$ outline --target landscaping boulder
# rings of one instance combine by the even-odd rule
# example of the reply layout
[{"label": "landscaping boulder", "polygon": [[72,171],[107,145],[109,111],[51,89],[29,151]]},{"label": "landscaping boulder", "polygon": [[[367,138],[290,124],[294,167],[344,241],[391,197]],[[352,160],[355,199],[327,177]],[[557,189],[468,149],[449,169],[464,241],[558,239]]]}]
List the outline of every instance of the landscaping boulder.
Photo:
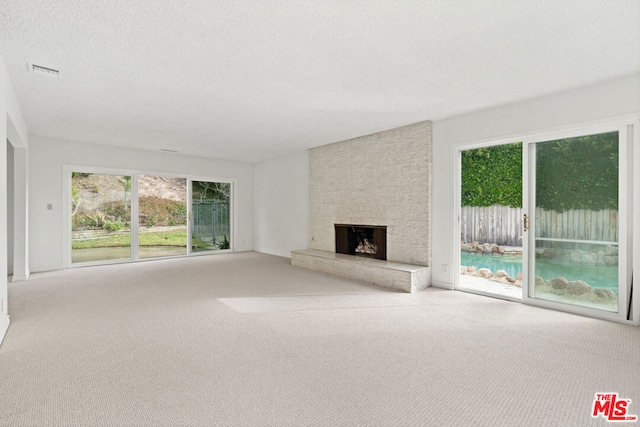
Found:
[{"label": "landscaping boulder", "polygon": [[617,296],[614,292],[609,289],[598,288],[594,288],[593,293],[600,299],[606,301],[614,301],[617,297]]},{"label": "landscaping boulder", "polygon": [[549,283],[546,280],[539,276],[536,276],[535,279],[535,286],[538,287],[543,286]]},{"label": "landscaping boulder", "polygon": [[558,290],[562,290],[566,289],[569,283],[567,279],[563,277],[559,277],[552,280],[551,281],[551,285],[554,289]]},{"label": "landscaping boulder", "polygon": [[618,248],[614,246],[609,246],[605,249],[604,254],[606,256],[618,256]]},{"label": "landscaping boulder", "polygon": [[482,269],[478,270],[478,274],[486,278],[489,278],[493,276],[493,274],[491,270],[487,268],[480,268]]},{"label": "landscaping boulder", "polygon": [[573,281],[569,282],[566,288],[567,289],[567,293],[573,295],[581,295],[591,290],[591,286],[585,282],[581,280],[576,280],[578,281]]},{"label": "landscaping boulder", "polygon": [[595,262],[593,258],[592,258],[590,254],[584,254],[582,257],[580,264],[587,266],[595,266]]},{"label": "landscaping boulder", "polygon": [[498,277],[504,277],[508,275],[506,271],[504,270],[500,270],[496,271],[495,275]]}]

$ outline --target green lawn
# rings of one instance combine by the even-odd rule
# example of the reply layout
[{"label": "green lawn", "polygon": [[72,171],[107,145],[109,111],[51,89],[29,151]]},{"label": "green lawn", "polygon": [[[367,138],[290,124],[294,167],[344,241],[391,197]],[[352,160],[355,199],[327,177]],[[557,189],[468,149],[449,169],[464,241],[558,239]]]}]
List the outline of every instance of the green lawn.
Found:
[{"label": "green lawn", "polygon": [[[175,246],[182,247],[186,246],[186,231],[176,231],[139,233],[139,246]],[[110,237],[90,240],[76,241],[72,241],[72,249],[104,248],[107,247],[131,247],[131,240],[129,235],[118,235]],[[192,244],[194,248],[211,248],[211,245],[196,238],[192,238]]]}]

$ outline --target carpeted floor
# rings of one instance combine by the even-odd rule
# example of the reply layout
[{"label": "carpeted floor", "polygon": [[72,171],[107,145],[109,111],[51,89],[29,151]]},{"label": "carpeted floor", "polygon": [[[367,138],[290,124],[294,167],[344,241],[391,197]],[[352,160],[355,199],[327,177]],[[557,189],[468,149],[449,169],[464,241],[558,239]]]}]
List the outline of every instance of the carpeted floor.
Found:
[{"label": "carpeted floor", "polygon": [[9,285],[11,325],[0,351],[0,426],[563,426],[609,425],[602,417],[591,418],[595,392],[614,392],[631,401],[628,415],[640,415],[640,328],[592,319],[464,293],[430,288],[416,294],[395,293],[360,283],[291,267],[288,259],[250,252],[77,269],[36,274],[28,281]]}]

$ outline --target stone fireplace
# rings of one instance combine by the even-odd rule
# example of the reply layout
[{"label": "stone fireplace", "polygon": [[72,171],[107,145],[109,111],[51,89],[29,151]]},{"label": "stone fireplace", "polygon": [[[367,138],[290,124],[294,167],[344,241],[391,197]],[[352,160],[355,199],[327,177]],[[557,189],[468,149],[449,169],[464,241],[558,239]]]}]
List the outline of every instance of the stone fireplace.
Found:
[{"label": "stone fireplace", "polygon": [[432,122],[426,121],[327,145],[311,148],[309,156],[309,241],[306,249],[292,251],[292,265],[367,282],[392,289],[414,292],[429,286],[431,254],[431,184]]},{"label": "stone fireplace", "polygon": [[368,257],[382,260],[386,260],[386,226],[361,225],[355,224],[334,224],[335,232],[336,253]]}]

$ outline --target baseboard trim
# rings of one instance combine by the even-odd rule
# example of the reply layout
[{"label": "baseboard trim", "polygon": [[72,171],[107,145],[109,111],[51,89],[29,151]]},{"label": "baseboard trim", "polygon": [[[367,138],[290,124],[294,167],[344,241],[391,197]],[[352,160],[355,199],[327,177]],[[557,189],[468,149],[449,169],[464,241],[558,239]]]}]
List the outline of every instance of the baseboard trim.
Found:
[{"label": "baseboard trim", "polygon": [[30,274],[33,273],[39,273],[43,272],[56,271],[63,270],[66,268],[62,265],[58,265],[56,266],[47,266],[33,267],[33,265],[30,269]]},{"label": "baseboard trim", "polygon": [[11,280],[12,284],[14,282],[27,281],[29,278],[29,274],[25,275],[13,275],[11,276]]},{"label": "baseboard trim", "polygon": [[434,287],[449,290],[454,290],[454,285],[450,283],[437,281],[432,281],[431,285]]},{"label": "baseboard trim", "polygon": [[8,329],[10,324],[10,320],[8,315],[2,314],[0,314],[0,345],[1,345]]}]

